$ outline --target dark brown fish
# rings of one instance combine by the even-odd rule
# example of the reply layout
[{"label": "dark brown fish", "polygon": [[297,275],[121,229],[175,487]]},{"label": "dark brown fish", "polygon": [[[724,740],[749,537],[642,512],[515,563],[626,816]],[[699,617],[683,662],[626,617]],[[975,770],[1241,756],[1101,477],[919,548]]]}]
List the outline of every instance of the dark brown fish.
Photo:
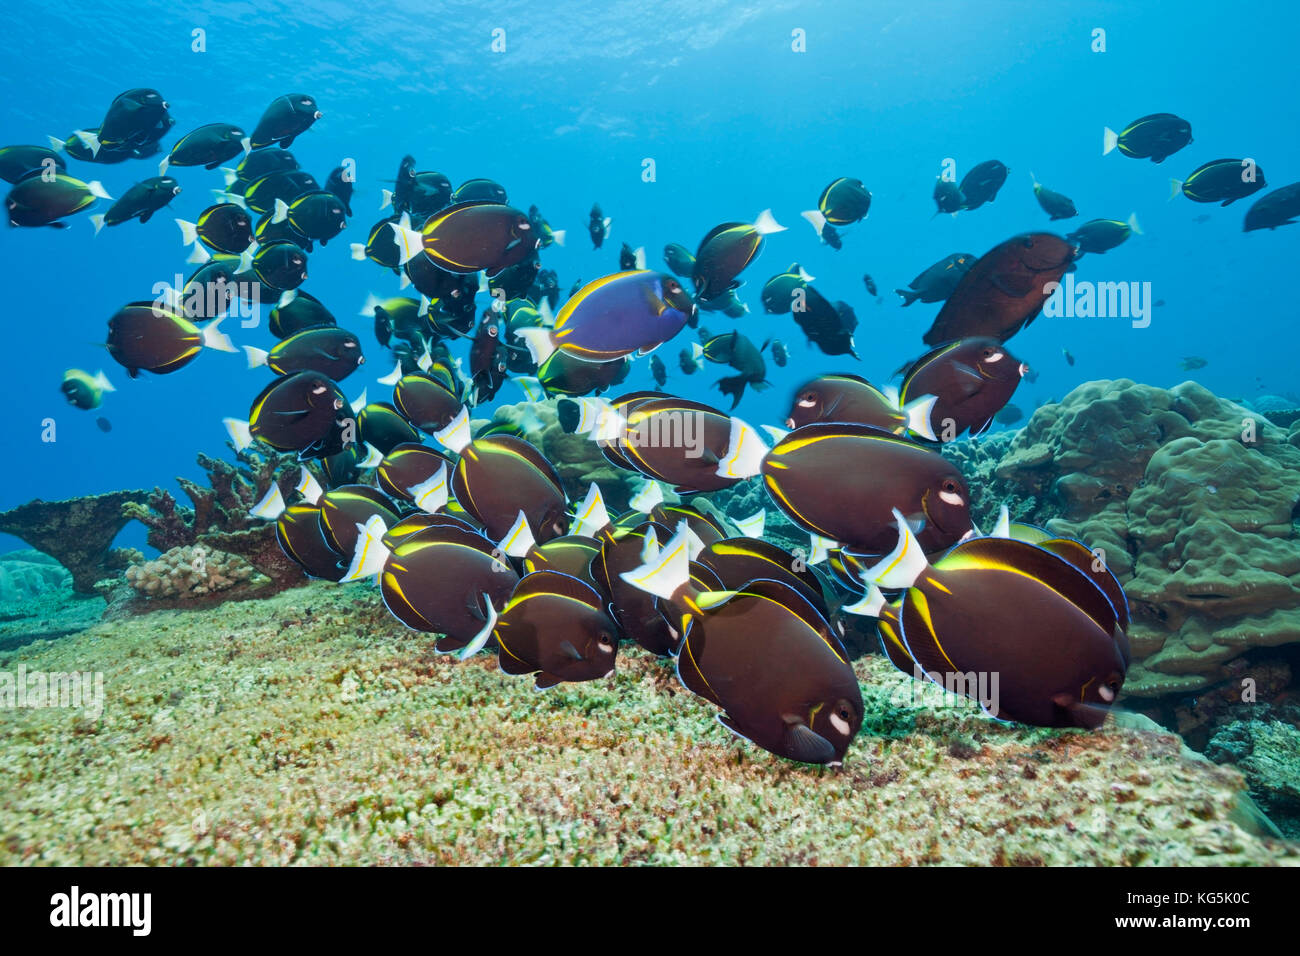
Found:
[{"label": "dark brown fish", "polygon": [[940,347],[919,358],[906,369],[900,392],[901,400],[906,403],[927,395],[937,397],[930,415],[930,420],[940,440],[951,441],[968,429],[972,435],[979,435],[990,426],[994,417],[1010,400],[1028,367],[1008,351],[997,338],[966,338]]},{"label": "dark brown fish", "polygon": [[448,426],[460,410],[462,404],[457,396],[442,383],[430,375],[423,373],[413,373],[400,378],[394,389],[394,406],[416,428],[428,434],[432,434]]},{"label": "dark brown fish", "polygon": [[869,425],[897,434],[905,434],[910,430],[930,440],[935,438],[931,425],[930,412],[934,402],[917,392],[911,405],[901,405],[898,399],[885,394],[864,378],[850,374],[822,375],[797,390],[785,425],[792,429],[818,422],[842,422]]},{"label": "dark brown fish", "polygon": [[327,542],[338,552],[350,558],[355,551],[360,535],[357,525],[364,525],[372,517],[378,516],[386,527],[398,521],[398,509],[387,497],[374,488],[363,485],[345,485],[326,492],[320,497],[321,526]]},{"label": "dark brown fish", "polygon": [[936,317],[932,326],[922,340],[933,346],[968,337],[992,337],[1005,341],[1033,321],[1065,272],[1070,270],[1077,253],[1076,247],[1060,237],[1049,233],[1030,233],[1007,240],[980,258],[963,277]]},{"label": "dark brown fish", "polygon": [[321,522],[321,506],[312,504],[301,503],[288,506],[276,520],[276,532],[277,540],[284,554],[301,566],[308,575],[336,582],[342,579],[348,568],[349,557],[336,550],[326,537]]},{"label": "dark brown fish", "polygon": [[527,441],[507,435],[490,435],[464,445],[459,450],[460,458],[453,474],[452,489],[457,502],[484,527],[486,535],[493,541],[501,541],[511,530],[522,510],[535,542],[543,543],[566,533],[568,521],[566,496],[560,479],[551,463]]},{"label": "dark brown fish", "polygon": [[251,436],[264,442],[281,451],[295,450],[306,456],[334,454],[342,450],[339,421],[347,412],[347,401],[336,383],[325,376],[312,372],[302,372],[274,380],[256,397],[250,410],[249,429]]},{"label": "dark brown fish", "polygon": [[398,445],[404,443],[419,443],[419,433],[399,411],[388,403],[372,402],[363,407],[356,416],[357,429],[361,442],[374,446],[380,453],[385,455]]},{"label": "dark brown fish", "polygon": [[[424,508],[424,504],[419,499],[420,494],[433,494],[439,505],[445,504],[448,493],[450,476],[455,466],[452,459],[433,449],[418,443],[402,442],[390,449],[376,469],[376,478],[380,488],[395,500],[411,501]],[[439,498],[437,490],[425,485],[438,473],[440,468],[446,469],[443,475],[443,487]]]},{"label": "dark brown fish", "polygon": [[718,474],[718,464],[726,454],[731,435],[733,418],[707,405],[673,397],[658,397],[654,400],[642,401],[626,412],[627,438],[611,443],[605,450],[607,458],[623,467],[630,467],[651,478],[671,484],[679,494],[714,491],[731,486],[741,479]]},{"label": "dark brown fish", "polygon": [[626,636],[651,653],[661,656],[676,655],[680,645],[680,632],[669,623],[660,611],[658,598],[626,582],[620,575],[634,570],[658,554],[659,545],[673,536],[670,530],[637,513],[635,526],[609,527],[601,534],[601,552],[591,564],[591,571],[604,592],[610,596],[610,611]]}]

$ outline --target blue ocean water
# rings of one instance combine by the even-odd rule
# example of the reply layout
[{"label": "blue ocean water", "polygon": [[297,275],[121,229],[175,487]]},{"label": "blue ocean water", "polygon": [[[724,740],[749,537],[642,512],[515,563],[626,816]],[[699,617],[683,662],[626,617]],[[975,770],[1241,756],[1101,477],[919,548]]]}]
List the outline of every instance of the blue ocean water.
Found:
[{"label": "blue ocean water", "polygon": [[[668,241],[694,248],[710,227],[771,211],[788,230],[769,237],[739,293],[752,312],[738,321],[706,313],[709,329],[784,340],[792,355],[787,369],[767,363],[772,389],[747,394],[736,413],[756,424],[784,419],[794,387],[822,371],[853,371],[883,384],[897,366],[927,349],[920,341],[939,305],[901,306],[892,291],[950,252],[980,253],[1030,228],[1061,232],[1089,218],[1140,218],[1145,234],[1079,264],[1078,279],[1147,282],[1163,304],[1145,329],[1123,319],[1038,319],[1010,348],[1041,373],[1013,399],[1026,412],[1090,379],[1123,377],[1167,387],[1192,377],[1228,398],[1296,391],[1289,291],[1300,232],[1241,232],[1248,200],[1223,208],[1170,198],[1170,180],[1222,156],[1255,158],[1272,188],[1300,179],[1300,132],[1290,63],[1300,11],[1277,2],[1229,17],[1221,4],[861,3],[596,2],[530,3],[156,3],[137,0],[68,8],[25,2],[7,8],[6,105],[0,116],[0,144],[35,143],[98,123],[115,94],[142,85],[163,91],[177,125],[162,145],[209,121],[253,125],[274,96],[296,90],[316,96],[324,115],[291,149],[318,180],[348,158],[359,170],[350,229],[311,257],[306,288],[361,337],[371,361],[344,384],[349,396],[393,367],[359,312],[368,294],[397,295],[397,277],[347,254],[379,218],[380,194],[405,152],[458,184],[475,176],[499,180],[519,209],[535,203],[568,244],[543,251],[542,266],[558,270],[561,288],[616,270],[621,243],[645,248],[652,268]],[[0,437],[9,453],[0,507],[124,488],[174,487],[174,476],[198,477],[195,453],[224,453],[223,416],[243,417],[270,373],[246,369],[242,355],[204,354],[181,372],[131,381],[100,346],[113,311],[190,269],[173,217],[196,219],[221,174],[173,168],[185,192],[146,226],[132,221],[96,235],[83,213],[64,229],[0,229],[8,413],[0,418]],[[765,316],[757,295],[764,281],[796,260],[812,273],[818,290],[856,310],[859,361],[810,348],[789,316]],[[1102,130],[1163,110],[1189,119],[1195,142],[1160,165],[1102,153]],[[949,157],[962,172],[986,158],[1006,162],[1011,175],[994,204],[954,217],[932,217],[934,178]],[[799,214],[838,176],[860,177],[874,195],[869,219],[846,230],[842,251],[824,246]],[[90,414],[68,406],[57,388],[65,368],[104,369],[118,389]],[[675,365],[689,332],[663,348],[670,392],[724,406],[712,365],[687,380]],[[158,156],[107,167],[68,160],[72,175],[101,181],[114,197],[156,171]],[[1076,201],[1080,217],[1050,226],[1032,194],[1030,174]],[[595,201],[614,222],[604,249],[593,251],[584,226]],[[270,331],[226,322],[236,343],[270,348]],[[644,358],[624,387],[651,387]],[[1210,359],[1195,373],[1179,369],[1185,355]],[[43,419],[57,421],[57,441],[41,441]],[[866,295],[862,273],[875,277],[881,301]],[[138,525],[123,532],[121,543],[143,543]],[[1105,30],[1105,52],[1093,51],[1095,30]],[[193,52],[194,30],[204,30],[205,51]],[[655,181],[643,182],[644,160],[654,160]],[[497,402],[523,398],[507,384]]]}]

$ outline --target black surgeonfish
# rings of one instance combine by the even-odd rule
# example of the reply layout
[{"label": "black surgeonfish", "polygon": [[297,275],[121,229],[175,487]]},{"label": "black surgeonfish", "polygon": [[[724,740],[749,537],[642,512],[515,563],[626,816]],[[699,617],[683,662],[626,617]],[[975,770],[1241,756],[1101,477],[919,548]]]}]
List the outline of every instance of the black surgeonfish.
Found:
[{"label": "black surgeonfish", "polygon": [[931,440],[935,439],[932,422],[937,420],[932,413],[935,403],[934,396],[915,389],[909,404],[896,394],[889,395],[862,377],[850,374],[832,374],[821,376],[797,388],[785,425],[792,429],[819,422],[840,422],[869,425],[901,436],[909,431]]},{"label": "black surgeonfish", "polygon": [[1117,134],[1107,126],[1104,130],[1103,156],[1118,148],[1124,155],[1134,158],[1150,158],[1152,162],[1159,163],[1191,142],[1191,124],[1172,113],[1156,113],[1135,120]]},{"label": "black surgeonfish", "polygon": [[671,656],[679,650],[681,633],[661,614],[657,597],[627,583],[621,576],[649,562],[658,555],[659,544],[668,540],[672,533],[668,528],[639,513],[630,516],[635,523],[606,528],[600,535],[601,551],[592,561],[591,572],[606,594],[610,596],[610,612],[626,636],[651,653],[660,656]]},{"label": "black surgeonfish", "polygon": [[58,220],[81,211],[99,199],[112,199],[98,180],[87,183],[60,172],[49,179],[43,173],[33,173],[14,185],[6,199],[6,215],[10,226],[66,228],[67,224]]},{"label": "black surgeonfish", "polygon": [[457,203],[469,201],[485,201],[494,203],[505,204],[509,201],[505,188],[495,181],[484,178],[475,178],[466,181],[457,188],[451,197],[452,203]]},{"label": "black surgeonfish", "polygon": [[307,94],[293,93],[277,97],[266,109],[250,137],[251,145],[254,150],[277,143],[282,149],[291,146],[296,137],[308,129],[314,122],[322,117],[315,100]]},{"label": "black surgeonfish", "polygon": [[254,240],[252,218],[246,209],[234,203],[220,203],[208,207],[201,212],[196,222],[192,223],[179,218],[175,220],[181,229],[183,244],[189,246],[200,240],[207,248],[230,255],[240,255]]},{"label": "black surgeonfish", "polygon": [[286,150],[255,150],[244,157],[234,170],[234,182],[230,182],[230,177],[227,173],[228,186],[235,187],[239,182],[246,185],[272,173],[298,170],[300,166],[295,157]]},{"label": "black surgeonfish", "polygon": [[505,381],[508,373],[507,355],[509,350],[502,337],[502,327],[496,312],[490,308],[482,320],[470,346],[469,358],[473,403],[478,404],[491,401]]},{"label": "black surgeonfish", "polygon": [[81,138],[93,153],[98,153],[101,147],[113,148],[127,146],[134,147],[158,140],[175,123],[168,113],[168,104],[157,90],[146,88],[135,88],[120,94],[114,98],[97,132]]},{"label": "black surgeonfish", "polygon": [[665,263],[672,272],[681,278],[689,279],[693,277],[695,265],[695,256],[685,247],[678,243],[671,243],[665,246],[663,256]]},{"label": "black surgeonfish", "polygon": [[460,457],[453,476],[452,487],[456,500],[484,529],[489,538],[499,542],[510,532],[522,510],[534,542],[543,543],[567,533],[567,500],[562,483],[552,464],[529,442],[506,435],[493,435],[470,442],[468,413],[463,408],[455,420],[434,438]]},{"label": "black surgeonfish", "polygon": [[868,215],[872,196],[859,179],[842,177],[835,180],[824,189],[818,200],[818,210],[827,222],[835,226],[846,226],[860,221]]},{"label": "black surgeonfish", "polygon": [[830,616],[822,583],[814,569],[798,561],[795,555],[772,543],[759,538],[740,537],[720,539],[705,546],[692,560],[709,568],[726,589],[741,588],[750,581],[764,579],[778,581],[799,592],[829,622]]},{"label": "black surgeonfish", "polygon": [[942,440],[949,442],[968,429],[973,437],[986,430],[999,410],[1007,404],[1028,368],[995,338],[971,338],[960,340],[933,350],[917,359],[903,371],[904,377],[900,390],[900,399],[905,403],[923,396],[936,396],[929,419]]},{"label": "black surgeonfish", "polygon": [[181,192],[180,184],[172,177],[159,176],[145,179],[129,188],[104,214],[89,217],[97,233],[105,226],[115,226],[132,219],[138,219],[142,224],[147,223],[154,214],[168,205],[173,198]]},{"label": "black surgeonfish", "polygon": [[138,301],[122,307],[108,321],[109,331],[106,345],[113,358],[126,369],[130,378],[136,378],[141,370],[159,374],[167,374],[183,368],[205,348],[229,352],[237,351],[227,336],[220,331],[221,318],[214,319],[201,329],[175,309],[154,301]]},{"label": "black surgeonfish", "polygon": [[277,223],[287,221],[302,236],[326,245],[329,239],[336,237],[347,225],[343,202],[334,193],[327,190],[313,190],[302,194],[291,201],[280,200],[276,202],[272,221]]},{"label": "black surgeonfish", "polygon": [[[1094,555],[1080,543],[1057,538],[1038,545],[1010,538],[980,537],[961,543],[931,567],[903,521],[896,549],[866,575],[876,586],[907,589],[897,604],[885,607],[877,590],[852,609],[879,617],[882,640],[891,659],[913,673],[978,701],[991,716],[1041,727],[1100,727],[1123,686],[1129,662],[1128,612],[1122,589],[1107,569],[1093,573]],[[977,686],[980,674],[987,678],[985,687]]]},{"label": "black surgeonfish", "polygon": [[386,527],[396,523],[399,517],[397,506],[381,492],[367,485],[355,484],[341,486],[325,492],[318,501],[321,508],[321,526],[328,543],[342,555],[353,555],[362,536],[362,529],[372,517],[379,517]]},{"label": "black surgeonfish", "polygon": [[334,326],[324,326],[301,331],[279,341],[269,352],[244,345],[250,368],[266,366],[280,376],[303,371],[315,371],[337,382],[343,380],[365,361],[358,337],[350,331]]},{"label": "black surgeonfish", "polygon": [[334,549],[327,539],[321,525],[321,505],[303,502],[288,506],[278,517],[276,523],[276,537],[282,551],[300,566],[309,576],[337,582],[346,574],[349,559]]},{"label": "black surgeonfish", "polygon": [[344,214],[349,217],[352,215],[350,204],[354,189],[354,182],[350,168],[339,166],[332,170],[327,178],[324,189],[339,199],[343,206]]},{"label": "black surgeonfish", "polygon": [[[272,381],[254,400],[246,428],[249,436],[260,440],[281,451],[297,451],[305,458],[335,454],[343,448],[338,419],[347,413],[347,401],[338,386],[325,376],[312,372],[301,372]],[[232,420],[226,423],[238,445],[247,446],[238,423]]]},{"label": "black surgeonfish", "polygon": [[236,271],[237,275],[252,271],[260,283],[276,291],[294,290],[307,279],[307,253],[295,243],[287,240],[273,240],[257,247],[255,251],[247,250],[241,254],[239,267]]},{"label": "black surgeonfish", "polygon": [[447,427],[461,410],[462,404],[457,395],[442,382],[423,372],[418,372],[402,376],[395,385],[393,400],[396,407],[407,420],[419,430],[431,435]]},{"label": "black surgeonfish", "polygon": [[938,177],[936,181],[933,196],[937,209],[935,215],[942,213],[954,215],[965,207],[966,200],[959,185],[955,182]]},{"label": "black surgeonfish", "polygon": [[357,430],[361,442],[372,446],[385,456],[394,448],[400,444],[418,442],[420,437],[417,431],[405,417],[391,404],[380,402],[370,402],[359,410],[356,417]]},{"label": "black surgeonfish", "polygon": [[599,249],[607,236],[612,222],[610,218],[604,216],[599,203],[593,205],[589,215],[588,231],[593,243],[593,249]]},{"label": "black surgeonfish", "polygon": [[732,397],[732,409],[736,408],[744,393],[746,385],[750,385],[757,391],[766,389],[771,385],[766,379],[766,366],[761,353],[770,344],[765,341],[761,347],[757,347],[737,330],[714,337],[702,345],[697,345],[698,354],[714,362],[728,365],[737,371],[737,375],[723,377],[716,384],[723,394]]},{"label": "black surgeonfish", "polygon": [[164,174],[169,166],[193,167],[202,166],[211,171],[251,148],[247,135],[240,127],[226,123],[213,123],[199,127],[184,136],[174,144],[170,152],[160,165],[160,175]]},{"label": "black surgeonfish", "polygon": [[467,274],[483,271],[491,277],[531,255],[540,242],[525,214],[505,204],[483,200],[472,200],[454,204],[430,216],[420,230],[395,226],[401,262],[405,263],[422,251],[435,264],[448,272]]},{"label": "black surgeonfish", "polygon": [[1049,233],[1031,233],[1008,239],[980,258],[962,278],[922,339],[926,344],[934,346],[961,338],[984,336],[1007,340],[1034,320],[1065,272],[1071,270],[1077,251],[1073,245],[1060,237]]},{"label": "black surgeonfish", "polygon": [[1067,240],[1078,245],[1080,253],[1100,254],[1114,248],[1124,242],[1133,234],[1143,234],[1134,212],[1127,221],[1096,219],[1084,223],[1066,236]]},{"label": "black surgeonfish", "polygon": [[695,264],[692,278],[698,298],[710,299],[736,287],[736,278],[757,256],[762,249],[764,237],[786,229],[777,223],[769,209],[764,209],[754,223],[727,222],[715,227],[701,240],[695,256]]},{"label": "black surgeonfish", "polygon": [[789,356],[787,348],[783,342],[777,338],[771,341],[771,353],[775,364],[779,367],[785,367],[788,363]]},{"label": "black surgeonfish", "polygon": [[[594,588],[575,577],[549,570],[540,570],[525,575],[516,586],[510,599],[497,617],[489,613],[499,650],[498,661],[503,672],[514,675],[536,674],[535,687],[541,691],[564,681],[577,682],[599,679],[614,671],[620,634],[618,627],[606,611],[604,600]],[[462,659],[477,651],[488,638],[481,634],[479,639],[465,648]]]},{"label": "black surgeonfish", "polygon": [[624,575],[626,581],[659,597],[671,606],[685,635],[677,661],[678,677],[688,689],[723,709],[718,720],[729,729],[774,754],[802,762],[839,765],[862,723],[863,707],[859,686],[839,637],[814,604],[792,585],[777,580],[757,579],[733,589],[704,591],[692,580],[688,536],[683,530],[666,543],[655,561]]},{"label": "black surgeonfish", "polygon": [[53,149],[41,146],[20,145],[0,147],[0,178],[14,185],[32,173],[51,171],[66,172],[66,163],[62,156]]},{"label": "black surgeonfish", "polygon": [[760,296],[766,312],[773,314],[789,314],[799,305],[805,304],[800,291],[807,288],[812,279],[797,262],[791,264],[788,270],[769,279],[763,288]]},{"label": "black surgeonfish", "polygon": [[1203,203],[1220,203],[1223,207],[1256,192],[1267,185],[1262,168],[1245,159],[1221,159],[1205,163],[1190,174],[1184,182],[1171,178],[1171,198],[1180,192],[1193,201]]},{"label": "black surgeonfish", "polygon": [[1035,196],[1041,208],[1048,214],[1051,221],[1062,219],[1071,218],[1077,215],[1077,210],[1072,200],[1062,194],[1046,188],[1039,182],[1031,170],[1031,174]]},{"label": "black surgeonfish", "polygon": [[278,304],[272,308],[269,317],[269,329],[276,338],[283,339],[309,328],[324,326],[337,326],[337,320],[319,300],[301,289],[297,289],[291,299],[283,305]]},{"label": "black surgeonfish", "polygon": [[825,354],[833,356],[847,354],[857,358],[854,336],[857,320],[850,306],[842,302],[831,302],[823,296],[811,285],[806,285],[803,290],[803,309],[796,307],[791,314],[810,343],[814,344]]},{"label": "black surgeonfish", "polygon": [[719,473],[744,478],[761,474],[770,498],[791,520],[806,531],[837,542],[860,554],[882,554],[894,544],[893,509],[902,510],[928,552],[951,546],[972,530],[967,484],[957,467],[939,454],[909,440],[869,426],[838,423],[813,423],[785,434],[769,452],[754,432],[742,423],[734,428],[727,455],[719,465]]},{"label": "black surgeonfish", "polygon": [[[411,502],[426,512],[437,510],[446,504],[449,496],[449,482],[454,463],[449,457],[420,443],[404,442],[391,447],[375,470],[376,479],[380,488],[394,500]],[[441,482],[436,479],[442,469]]]},{"label": "black surgeonfish", "polygon": [[1258,199],[1247,212],[1242,231],[1249,231],[1267,228],[1271,230],[1284,225],[1294,224],[1300,213],[1300,181],[1274,190]]},{"label": "black surgeonfish", "polygon": [[956,253],[948,256],[933,265],[920,274],[910,283],[908,288],[895,290],[903,299],[902,306],[905,307],[918,300],[924,303],[944,301],[954,292],[963,277],[976,260],[972,254],[964,253]]},{"label": "black surgeonfish", "polygon": [[962,210],[973,210],[985,204],[993,201],[1007,177],[1009,170],[1004,164],[996,160],[990,160],[979,163],[970,169],[960,183],[960,189],[963,199]]}]

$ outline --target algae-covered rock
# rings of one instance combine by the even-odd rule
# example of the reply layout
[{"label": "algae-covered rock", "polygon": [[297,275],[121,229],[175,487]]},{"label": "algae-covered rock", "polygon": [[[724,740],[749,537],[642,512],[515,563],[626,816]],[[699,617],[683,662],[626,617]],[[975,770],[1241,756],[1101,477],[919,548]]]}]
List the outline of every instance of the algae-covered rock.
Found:
[{"label": "algae-covered rock", "polygon": [[34,548],[54,558],[71,573],[73,589],[79,594],[92,595],[96,582],[124,566],[119,557],[110,550],[113,539],[132,518],[122,512],[125,506],[143,504],[148,496],[147,491],[120,491],[50,502],[38,499],[0,514],[0,531],[20,538]]},{"label": "algae-covered rock", "polygon": [[0,604],[7,606],[47,592],[70,587],[71,574],[52,558],[36,550],[23,550],[0,555]]},{"label": "algae-covered rock", "polygon": [[1252,794],[1261,807],[1288,837],[1300,839],[1300,728],[1278,720],[1250,720],[1227,725],[1212,738],[1206,755],[1217,762],[1232,764],[1246,776]]},{"label": "algae-covered rock", "polygon": [[197,602],[242,585],[257,587],[270,582],[250,564],[239,556],[197,545],[172,548],[157,559],[127,567],[125,581],[142,597],[150,599],[174,599]]},{"label": "algae-covered rock", "polygon": [[1300,642],[1300,545],[1292,522],[1300,500],[1300,450],[1289,442],[1287,433],[1260,416],[1189,381],[1168,390],[1121,380],[1086,383],[1058,403],[1040,408],[1008,447],[995,472],[1000,480],[1059,509],[1063,517],[1047,522],[1052,531],[1078,538],[1099,551],[1127,589],[1134,616],[1130,635],[1135,659],[1124,688],[1126,694],[1151,697],[1195,691],[1230,677],[1226,665],[1250,649]]}]

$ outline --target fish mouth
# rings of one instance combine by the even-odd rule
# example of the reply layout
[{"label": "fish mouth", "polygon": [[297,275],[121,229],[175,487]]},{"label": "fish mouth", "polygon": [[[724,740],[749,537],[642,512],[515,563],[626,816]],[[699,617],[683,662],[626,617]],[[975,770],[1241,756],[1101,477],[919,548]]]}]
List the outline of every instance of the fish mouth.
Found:
[{"label": "fish mouth", "polygon": [[793,418],[786,418],[785,424],[789,429],[793,430],[797,427],[795,423]]},{"label": "fish mouth", "polygon": [[1025,363],[1021,362],[1019,366],[1019,374],[1022,378],[1026,375],[1029,370],[1029,366]]}]

